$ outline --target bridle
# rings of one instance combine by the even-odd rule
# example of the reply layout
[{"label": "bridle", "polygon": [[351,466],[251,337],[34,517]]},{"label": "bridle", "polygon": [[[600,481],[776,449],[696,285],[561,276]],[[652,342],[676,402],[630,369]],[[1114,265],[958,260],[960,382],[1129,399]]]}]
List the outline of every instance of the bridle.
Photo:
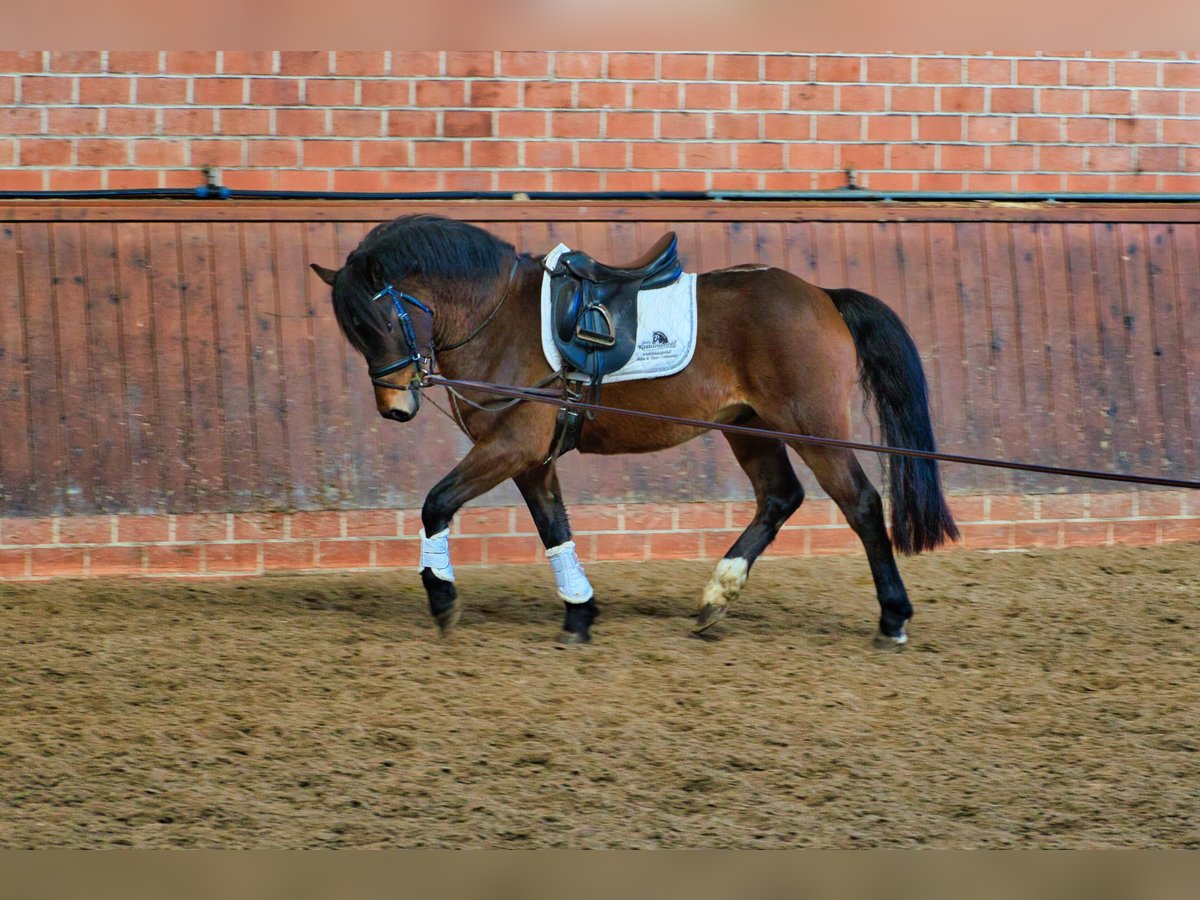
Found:
[{"label": "bridle", "polygon": [[[410,390],[418,391],[427,384],[427,379],[434,372],[436,353],[453,351],[463,346],[473,339],[491,323],[505,302],[512,286],[521,257],[515,255],[505,288],[498,302],[485,319],[461,340],[440,348],[435,347],[432,337],[432,328],[428,355],[422,356],[406,304],[412,306],[428,315],[432,321],[435,315],[434,310],[417,298],[388,284],[370,299],[372,303],[386,298],[391,301],[399,321],[406,356],[381,366],[368,368],[368,375],[374,385],[392,390]],[[411,365],[416,365],[417,375],[402,387],[381,380],[387,376]]]}]

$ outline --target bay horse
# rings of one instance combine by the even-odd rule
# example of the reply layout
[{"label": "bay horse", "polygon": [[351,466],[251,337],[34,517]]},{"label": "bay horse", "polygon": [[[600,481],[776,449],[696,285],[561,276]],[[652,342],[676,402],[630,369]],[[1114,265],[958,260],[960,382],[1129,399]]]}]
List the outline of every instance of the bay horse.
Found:
[{"label": "bay horse", "polygon": [[[934,451],[925,377],[916,346],[898,316],[880,300],[853,289],[821,289],[778,267],[747,265],[700,274],[697,279],[697,343],[692,361],[675,376],[606,385],[605,401],[615,407],[843,440],[850,438],[850,404],[856,382],[871,396],[888,446]],[[411,420],[420,409],[422,378],[434,364],[446,377],[507,385],[546,385],[555,377],[541,347],[540,302],[543,258],[517,253],[510,243],[463,221],[421,214],[405,216],[373,228],[337,271],[313,264],[312,268],[332,289],[332,306],[344,335],[366,360],[380,415],[401,422]],[[455,403],[456,420],[474,446],[431,490],[423,503],[420,571],[432,615],[444,634],[457,622],[460,610],[449,551],[449,524],[461,506],[512,478],[531,512],[566,609],[560,642],[585,643],[599,608],[575,550],[550,447],[557,427],[555,407],[518,401],[497,412]],[[878,645],[903,645],[912,607],[892,552],[925,552],[958,535],[943,494],[936,460],[890,456],[890,537],[879,494],[849,448],[792,444],[864,544],[880,607]],[[719,621],[742,590],[751,567],[806,497],[782,440],[725,432],[734,455],[754,486],[756,515],[718,564],[702,595],[694,631],[701,632]],[[583,426],[577,448],[584,454],[645,453],[669,448],[697,437],[703,430],[601,412]]]}]

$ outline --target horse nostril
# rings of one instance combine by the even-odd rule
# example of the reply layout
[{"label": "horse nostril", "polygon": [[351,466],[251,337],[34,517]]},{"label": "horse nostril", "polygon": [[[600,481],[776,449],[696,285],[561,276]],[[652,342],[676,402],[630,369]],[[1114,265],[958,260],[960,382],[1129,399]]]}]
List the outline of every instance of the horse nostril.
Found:
[{"label": "horse nostril", "polygon": [[412,419],[414,414],[405,411],[401,409],[397,409],[393,408],[381,413],[384,417],[400,422],[406,422]]}]

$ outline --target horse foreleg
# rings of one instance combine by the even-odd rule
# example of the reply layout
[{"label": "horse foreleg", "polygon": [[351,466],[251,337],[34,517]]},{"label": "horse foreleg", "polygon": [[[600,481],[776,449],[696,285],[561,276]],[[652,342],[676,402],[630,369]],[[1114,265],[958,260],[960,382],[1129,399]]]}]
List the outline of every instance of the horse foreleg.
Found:
[{"label": "horse foreleg", "polygon": [[426,497],[422,510],[422,521],[420,574],[427,592],[430,610],[443,634],[455,625],[460,614],[449,550],[449,528],[452,518],[464,504],[535,464],[540,454],[544,454],[549,435],[533,421],[513,421],[484,435],[456,467],[435,485]]},{"label": "horse foreleg", "polygon": [[529,509],[552,567],[559,597],[564,601],[565,613],[563,629],[557,640],[565,644],[586,643],[590,641],[590,627],[598,613],[591,586],[578,559],[554,464],[528,469],[513,478]]},{"label": "horse foreleg", "polygon": [[728,604],[739,596],[753,564],[775,538],[783,524],[803,502],[804,491],[787,457],[786,449],[782,441],[726,433],[726,437],[739,463],[750,479],[756,494],[757,508],[755,517],[718,565],[704,592],[694,630],[697,634],[707,629],[724,617]]}]

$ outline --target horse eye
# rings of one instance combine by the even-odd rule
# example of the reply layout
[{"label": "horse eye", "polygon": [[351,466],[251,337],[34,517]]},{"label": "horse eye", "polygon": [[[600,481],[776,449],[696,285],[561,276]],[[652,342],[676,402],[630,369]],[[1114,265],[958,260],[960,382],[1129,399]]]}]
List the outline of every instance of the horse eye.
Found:
[{"label": "horse eye", "polygon": [[389,333],[393,332],[394,328],[393,324],[390,321],[386,323],[386,328]]}]

